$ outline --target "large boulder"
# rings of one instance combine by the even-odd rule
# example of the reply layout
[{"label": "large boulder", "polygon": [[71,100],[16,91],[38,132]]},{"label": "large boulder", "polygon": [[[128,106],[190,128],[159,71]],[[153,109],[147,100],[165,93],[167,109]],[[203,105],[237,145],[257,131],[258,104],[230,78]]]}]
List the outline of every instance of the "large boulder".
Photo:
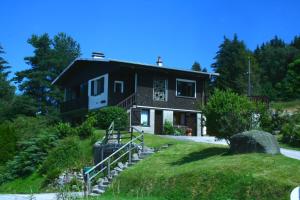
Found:
[{"label": "large boulder", "polygon": [[280,149],[277,141],[275,137],[271,134],[267,132],[256,130],[250,130],[252,131],[247,131],[233,135],[230,140],[230,151],[234,153],[240,153],[257,152],[261,152],[271,154],[278,154],[280,153]]}]

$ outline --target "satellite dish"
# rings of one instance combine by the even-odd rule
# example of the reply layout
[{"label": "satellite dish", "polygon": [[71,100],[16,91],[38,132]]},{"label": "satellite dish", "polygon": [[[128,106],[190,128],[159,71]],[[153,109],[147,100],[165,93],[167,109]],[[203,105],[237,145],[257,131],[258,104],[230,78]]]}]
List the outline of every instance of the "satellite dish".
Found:
[{"label": "satellite dish", "polygon": [[294,188],[290,195],[290,200],[300,200],[300,187],[295,187],[297,188]]}]

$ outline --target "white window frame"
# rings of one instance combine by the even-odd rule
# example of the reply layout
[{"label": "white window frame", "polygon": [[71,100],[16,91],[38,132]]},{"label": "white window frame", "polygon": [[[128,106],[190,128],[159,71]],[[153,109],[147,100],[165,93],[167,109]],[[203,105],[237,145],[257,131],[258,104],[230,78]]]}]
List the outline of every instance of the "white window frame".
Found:
[{"label": "white window frame", "polygon": [[116,84],[121,84],[121,93],[124,93],[124,81],[114,81],[114,93],[116,93]]},{"label": "white window frame", "polygon": [[[89,89],[88,90],[88,95],[91,96],[95,96],[93,97],[97,96],[101,96],[99,95],[103,94],[103,92],[97,95],[91,95],[93,94],[91,84],[94,84],[94,93],[97,93],[97,90],[98,84],[95,84],[97,81],[98,80],[102,78],[104,79],[104,86],[102,86],[105,87],[105,80],[105,75],[103,75],[98,77],[97,77],[89,80],[88,85]],[[104,88],[104,92],[105,90],[105,88]]]},{"label": "white window frame", "polygon": [[[148,109],[142,109],[140,113],[140,126],[146,127],[150,127],[150,110]],[[146,112],[147,114],[147,123],[145,126],[142,122],[142,118],[143,112]]]},{"label": "white window frame", "polygon": [[[165,94],[166,92],[165,97],[167,98],[162,102],[167,102],[168,100],[168,79],[163,79],[165,83]],[[153,88],[153,101],[161,101],[159,100],[154,100],[154,86]],[[154,81],[156,80],[153,80],[153,87],[154,85]]]},{"label": "white window frame", "polygon": [[[191,98],[196,98],[196,92],[197,94],[196,89],[196,80],[183,79],[177,78],[176,79],[176,89],[175,93],[176,97]],[[193,97],[189,96],[186,96],[178,95],[177,86],[178,81],[183,82],[185,82],[194,83],[195,87],[194,90],[195,90],[194,95]]]}]

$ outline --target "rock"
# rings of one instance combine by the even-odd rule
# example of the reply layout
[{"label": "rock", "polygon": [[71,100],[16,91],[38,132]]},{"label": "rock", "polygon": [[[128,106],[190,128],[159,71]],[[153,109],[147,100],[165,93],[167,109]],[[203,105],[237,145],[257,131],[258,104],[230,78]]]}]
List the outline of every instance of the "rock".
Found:
[{"label": "rock", "polygon": [[122,162],[118,162],[117,165],[120,169],[124,169],[125,168],[123,163]]},{"label": "rock", "polygon": [[118,167],[115,167],[114,170],[116,170],[118,172],[122,172],[124,170]]},{"label": "rock", "polygon": [[95,187],[92,189],[92,193],[101,194],[105,192],[105,191],[98,188],[98,187],[99,186]]},{"label": "rock", "polygon": [[132,156],[132,161],[139,161],[140,159],[137,153],[134,153]]},{"label": "rock", "polygon": [[261,152],[270,154],[275,155],[273,154],[278,154],[280,153],[280,149],[277,141],[275,137],[271,134],[267,132],[256,130],[250,130],[252,131],[247,131],[242,133],[238,133],[238,134],[232,136],[230,140],[230,151],[234,153],[240,153],[257,152]]}]

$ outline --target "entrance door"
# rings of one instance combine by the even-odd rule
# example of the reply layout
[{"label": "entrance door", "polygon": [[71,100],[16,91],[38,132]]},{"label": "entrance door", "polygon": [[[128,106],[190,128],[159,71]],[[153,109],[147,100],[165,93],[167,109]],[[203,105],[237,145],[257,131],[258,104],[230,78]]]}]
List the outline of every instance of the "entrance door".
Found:
[{"label": "entrance door", "polygon": [[104,106],[107,106],[108,96],[108,74],[106,74],[90,80],[89,81],[89,109],[95,109],[100,108]]},{"label": "entrance door", "polygon": [[162,134],[163,128],[163,119],[162,110],[155,110],[155,134]]}]

